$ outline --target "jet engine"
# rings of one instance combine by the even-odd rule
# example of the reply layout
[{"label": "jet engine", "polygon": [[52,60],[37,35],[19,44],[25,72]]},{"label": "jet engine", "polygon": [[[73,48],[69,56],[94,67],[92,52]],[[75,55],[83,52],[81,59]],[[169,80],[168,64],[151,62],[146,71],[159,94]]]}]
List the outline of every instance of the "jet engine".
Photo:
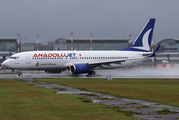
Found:
[{"label": "jet engine", "polygon": [[77,73],[89,73],[90,71],[90,69],[88,65],[84,64],[72,64],[69,69],[70,69],[71,72],[75,74],[75,73],[79,74]]}]

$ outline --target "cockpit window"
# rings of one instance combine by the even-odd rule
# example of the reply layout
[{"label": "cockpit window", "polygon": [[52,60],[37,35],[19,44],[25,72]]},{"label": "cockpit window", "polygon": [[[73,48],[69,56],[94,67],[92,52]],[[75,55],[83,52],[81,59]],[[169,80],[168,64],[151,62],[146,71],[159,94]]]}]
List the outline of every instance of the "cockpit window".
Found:
[{"label": "cockpit window", "polygon": [[19,57],[10,57],[10,59],[19,59]]}]

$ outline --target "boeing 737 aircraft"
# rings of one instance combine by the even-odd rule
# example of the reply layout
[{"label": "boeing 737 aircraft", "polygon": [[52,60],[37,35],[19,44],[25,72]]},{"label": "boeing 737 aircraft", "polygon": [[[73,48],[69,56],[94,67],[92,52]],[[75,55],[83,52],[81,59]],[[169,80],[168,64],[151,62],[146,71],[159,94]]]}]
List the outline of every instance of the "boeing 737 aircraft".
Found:
[{"label": "boeing 737 aircraft", "polygon": [[96,69],[108,69],[119,68],[128,66],[132,66],[140,63],[149,57],[151,57],[155,56],[155,52],[158,50],[159,46],[157,48],[153,53],[151,52],[150,51],[151,42],[154,28],[155,20],[156,19],[149,19],[149,20],[140,33],[132,45],[126,48],[122,49],[118,51],[35,51],[23,52],[12,55],[11,57],[3,62],[2,65],[12,69],[13,70],[43,70],[47,72],[54,73],[59,73],[63,71],[68,70],[70,71],[74,74],[79,74],[83,73],[94,74]]}]

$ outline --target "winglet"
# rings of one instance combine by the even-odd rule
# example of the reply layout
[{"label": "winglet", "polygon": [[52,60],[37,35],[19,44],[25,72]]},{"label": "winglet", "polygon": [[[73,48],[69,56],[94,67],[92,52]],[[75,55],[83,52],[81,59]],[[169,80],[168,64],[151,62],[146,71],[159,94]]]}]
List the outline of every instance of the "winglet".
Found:
[{"label": "winglet", "polygon": [[161,44],[160,43],[152,54],[152,55],[148,57],[153,57],[157,54],[155,54],[158,50]]}]

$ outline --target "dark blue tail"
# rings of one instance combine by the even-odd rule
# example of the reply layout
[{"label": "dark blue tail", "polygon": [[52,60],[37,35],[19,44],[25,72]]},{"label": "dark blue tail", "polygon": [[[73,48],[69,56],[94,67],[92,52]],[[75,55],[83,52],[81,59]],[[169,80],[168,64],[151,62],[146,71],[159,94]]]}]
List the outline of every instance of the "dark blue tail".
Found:
[{"label": "dark blue tail", "polygon": [[150,51],[151,42],[154,28],[155,20],[154,18],[151,18],[147,23],[140,33],[137,38],[131,46],[120,50],[121,51],[139,51],[146,52]]}]

